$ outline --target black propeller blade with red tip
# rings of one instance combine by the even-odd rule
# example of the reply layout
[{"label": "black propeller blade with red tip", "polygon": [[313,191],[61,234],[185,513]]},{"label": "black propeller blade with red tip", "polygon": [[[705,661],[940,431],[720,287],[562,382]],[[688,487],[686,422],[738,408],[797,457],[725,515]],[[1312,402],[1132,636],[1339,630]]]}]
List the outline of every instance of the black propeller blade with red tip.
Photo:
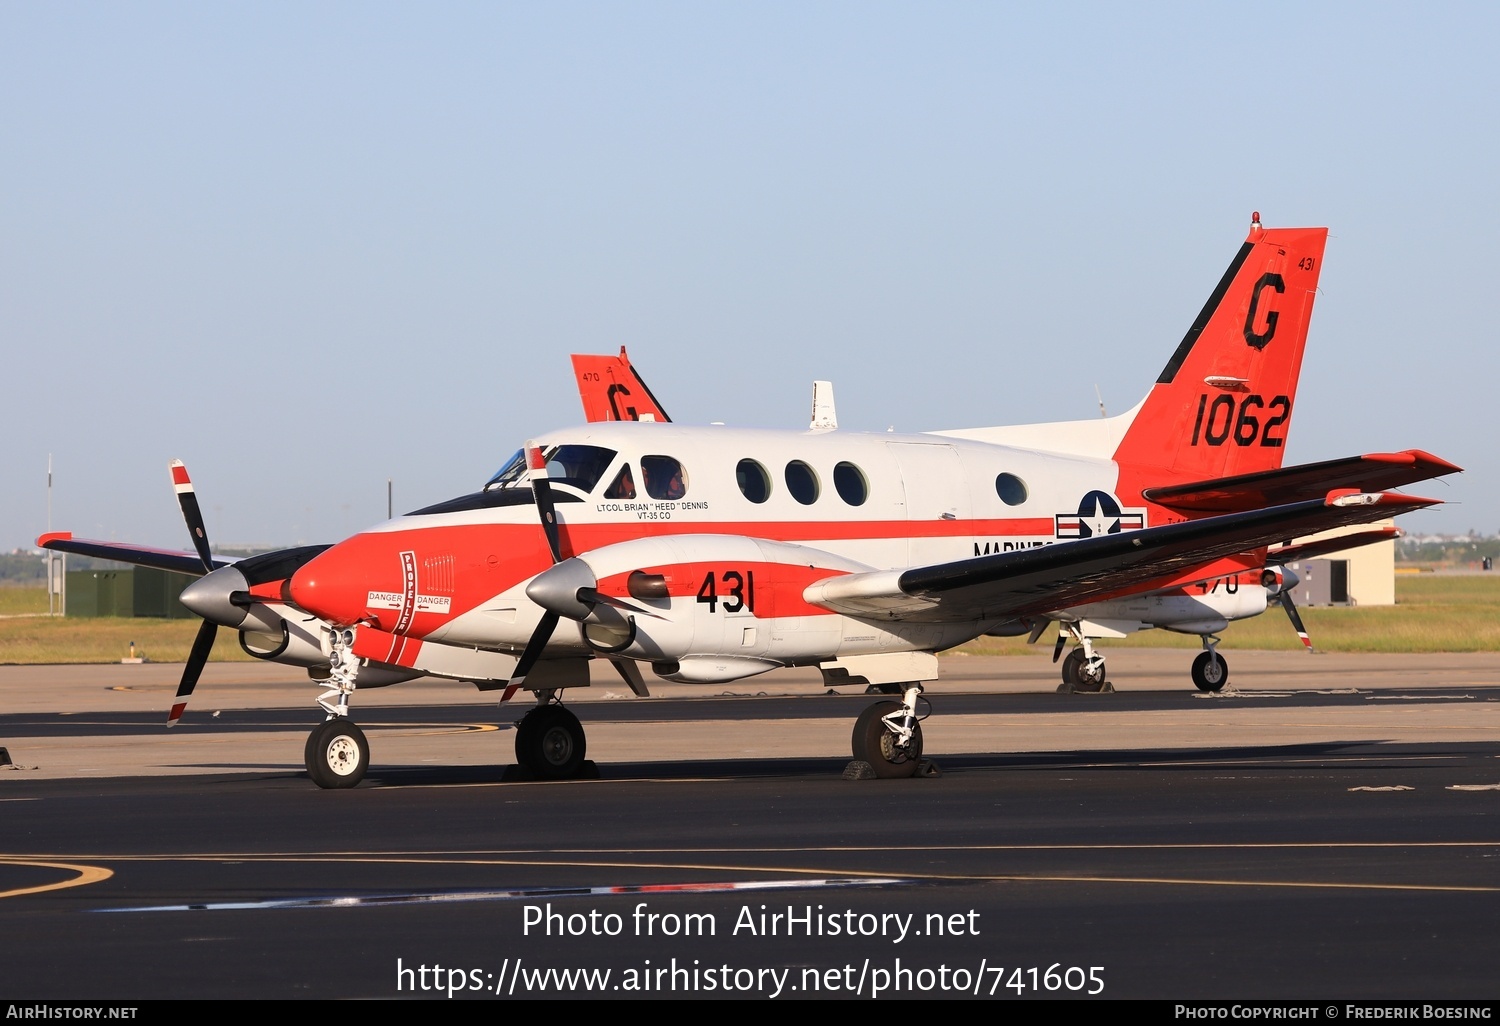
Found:
[{"label": "black propeller blade with red tip", "polygon": [[[532,491],[554,566],[562,560],[556,513],[547,476],[545,456],[541,448],[529,441],[524,448]],[[561,618],[559,614],[551,610],[546,610],[521,655],[513,671],[509,684],[512,689],[520,686],[543,652]]]},{"label": "black propeller blade with red tip", "polygon": [[1295,631],[1309,653],[1315,652],[1310,638],[1290,592],[1301,582],[1299,576],[1289,567],[1283,565],[1267,569],[1262,576],[1262,583],[1276,599],[1286,613]]},{"label": "black propeller blade with red tip", "polygon": [[[182,460],[174,458],[170,465],[173,484],[183,516],[198,554],[203,563],[205,574],[212,573],[215,569],[201,511],[189,475]],[[168,727],[175,726],[181,717],[201,675],[212,649],[218,629],[216,623],[204,618],[192,645],[167,722]]]}]

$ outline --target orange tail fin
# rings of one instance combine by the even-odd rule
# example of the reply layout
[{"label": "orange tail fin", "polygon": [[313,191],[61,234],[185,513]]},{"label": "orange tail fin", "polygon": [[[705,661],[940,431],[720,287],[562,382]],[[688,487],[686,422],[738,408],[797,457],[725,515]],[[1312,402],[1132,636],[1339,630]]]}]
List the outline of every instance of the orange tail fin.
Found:
[{"label": "orange tail fin", "polygon": [[1327,236],[1327,228],[1265,229],[1256,214],[1249,236],[1145,399],[1114,455],[1120,467],[1119,494],[1128,501],[1136,501],[1144,488],[1280,468],[1296,399],[1296,389]]},{"label": "orange tail fin", "polygon": [[631,364],[625,349],[622,345],[619,356],[600,356],[575,354],[571,357],[587,421],[651,420],[669,423],[669,417]]}]

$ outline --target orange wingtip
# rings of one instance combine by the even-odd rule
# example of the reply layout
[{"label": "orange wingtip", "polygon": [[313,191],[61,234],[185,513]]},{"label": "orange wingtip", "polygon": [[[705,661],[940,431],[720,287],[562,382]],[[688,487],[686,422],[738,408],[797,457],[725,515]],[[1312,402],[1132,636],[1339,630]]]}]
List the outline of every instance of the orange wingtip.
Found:
[{"label": "orange wingtip", "polygon": [[45,548],[53,541],[63,541],[72,540],[73,536],[72,532],[51,532],[42,535],[37,540],[38,547]]},{"label": "orange wingtip", "polygon": [[1366,461],[1377,463],[1385,463],[1400,466],[1420,467],[1434,477],[1463,471],[1462,467],[1422,450],[1412,449],[1396,452],[1363,454],[1360,458]]}]

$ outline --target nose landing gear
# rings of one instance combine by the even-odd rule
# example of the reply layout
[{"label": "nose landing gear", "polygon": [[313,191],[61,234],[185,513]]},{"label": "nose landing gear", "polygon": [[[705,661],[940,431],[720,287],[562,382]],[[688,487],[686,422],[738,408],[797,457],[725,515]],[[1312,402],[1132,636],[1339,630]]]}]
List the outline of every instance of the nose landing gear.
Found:
[{"label": "nose landing gear", "polygon": [[363,732],[349,717],[349,699],[355,688],[355,679],[359,670],[359,660],[352,654],[353,630],[331,630],[326,642],[331,674],[326,684],[332,685],[317,700],[329,717],[312,729],[305,746],[305,763],[309,776],[321,789],[351,789],[362,780],[368,768],[370,757],[369,744]]},{"label": "nose landing gear", "polygon": [[315,727],[308,738],[305,749],[305,762],[310,776],[319,787],[327,789],[341,789],[355,787],[364,776],[369,764],[369,744],[362,731],[353,721],[342,717],[327,720]]}]

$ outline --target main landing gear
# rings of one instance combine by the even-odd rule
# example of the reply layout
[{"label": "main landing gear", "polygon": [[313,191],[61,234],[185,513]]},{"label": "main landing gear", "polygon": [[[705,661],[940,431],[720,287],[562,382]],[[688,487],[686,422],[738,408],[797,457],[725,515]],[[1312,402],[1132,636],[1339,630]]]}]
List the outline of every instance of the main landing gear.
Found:
[{"label": "main landing gear", "polygon": [[515,753],[518,764],[536,778],[547,780],[571,779],[579,775],[584,766],[586,750],[586,737],[581,723],[573,713],[556,702],[554,691],[537,691],[538,705],[527,713],[518,724],[515,739]]},{"label": "main landing gear", "polygon": [[852,758],[869,764],[877,778],[910,778],[917,773],[922,755],[922,736],[920,720],[916,713],[916,704],[923,690],[919,682],[905,685],[902,702],[883,701],[867,707],[857,719],[852,736]]},{"label": "main landing gear", "polygon": [[1219,692],[1228,681],[1227,661],[1215,650],[1219,639],[1211,635],[1203,635],[1202,639],[1205,650],[1194,660],[1191,670],[1191,677],[1196,687],[1201,691],[1212,693]]},{"label": "main landing gear", "polygon": [[1105,657],[1094,649],[1090,639],[1084,635],[1072,624],[1066,624],[1059,636],[1058,643],[1059,651],[1068,634],[1072,636],[1078,644],[1062,661],[1061,670],[1062,684],[1058,690],[1065,693],[1097,693],[1112,689],[1107,682]]}]

